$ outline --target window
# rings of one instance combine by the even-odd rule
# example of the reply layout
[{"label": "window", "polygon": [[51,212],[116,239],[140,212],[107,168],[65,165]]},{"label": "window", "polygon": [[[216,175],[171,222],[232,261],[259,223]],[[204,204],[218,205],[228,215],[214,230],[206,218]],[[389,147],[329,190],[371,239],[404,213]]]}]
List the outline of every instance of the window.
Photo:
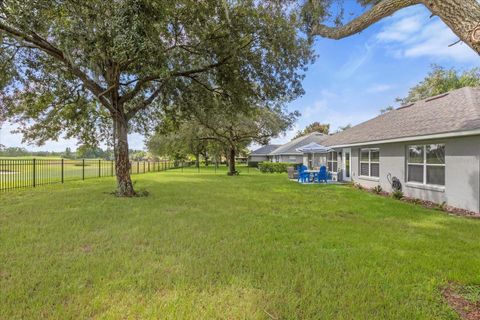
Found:
[{"label": "window", "polygon": [[445,144],[430,144],[428,145],[414,145],[408,147],[407,162],[407,181],[410,182],[431,185],[445,186]]},{"label": "window", "polygon": [[368,177],[379,177],[379,172],[380,160],[379,149],[361,149],[360,154],[360,175]]},{"label": "window", "polygon": [[288,162],[289,161],[291,163],[296,163],[297,161],[297,157],[295,156],[289,156]]},{"label": "window", "polygon": [[338,168],[338,165],[337,152],[333,151],[334,152],[328,152],[327,157],[327,163],[328,171],[336,173]]}]

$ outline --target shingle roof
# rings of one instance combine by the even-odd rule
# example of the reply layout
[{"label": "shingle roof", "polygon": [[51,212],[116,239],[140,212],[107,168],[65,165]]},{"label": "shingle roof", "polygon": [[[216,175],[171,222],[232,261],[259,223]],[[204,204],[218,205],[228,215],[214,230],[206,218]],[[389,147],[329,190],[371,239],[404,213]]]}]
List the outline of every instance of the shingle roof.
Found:
[{"label": "shingle roof", "polygon": [[301,155],[302,153],[297,151],[296,149],[313,142],[320,144],[325,140],[328,136],[318,132],[314,132],[293,140],[283,145],[271,153],[273,155],[283,155],[281,154],[290,155]]},{"label": "shingle roof", "polygon": [[267,155],[271,153],[273,151],[281,146],[282,145],[275,145],[271,144],[273,145],[266,145],[262,147],[251,152],[250,155]]},{"label": "shingle roof", "polygon": [[344,131],[328,137],[324,143],[325,146],[345,145],[384,140],[414,137],[435,134],[465,131],[477,129],[480,129],[480,87],[466,87],[441,95],[422,100],[386,113]]}]

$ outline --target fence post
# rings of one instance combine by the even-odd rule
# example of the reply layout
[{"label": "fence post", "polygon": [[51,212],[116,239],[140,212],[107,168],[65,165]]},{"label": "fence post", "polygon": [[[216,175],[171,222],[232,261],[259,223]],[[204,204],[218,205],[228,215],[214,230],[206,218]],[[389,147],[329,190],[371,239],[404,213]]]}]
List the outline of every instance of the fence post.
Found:
[{"label": "fence post", "polygon": [[82,180],[86,179],[85,178],[85,159],[82,159]]},{"label": "fence post", "polygon": [[114,174],[113,173],[114,169],[113,171],[114,167],[114,162],[115,161],[111,160],[111,176],[113,177]]},{"label": "fence post", "polygon": [[36,187],[36,160],[34,157],[33,162],[33,187]]},{"label": "fence post", "polygon": [[101,177],[101,161],[99,158],[98,163],[98,176]]},{"label": "fence post", "polygon": [[64,160],[62,157],[61,162],[61,182],[63,185],[64,181]]},{"label": "fence post", "polygon": [[147,162],[148,166],[148,172],[150,172],[150,161]]},{"label": "fence post", "polygon": [[143,162],[143,173],[145,173],[145,167],[146,169],[145,163],[145,159]]}]

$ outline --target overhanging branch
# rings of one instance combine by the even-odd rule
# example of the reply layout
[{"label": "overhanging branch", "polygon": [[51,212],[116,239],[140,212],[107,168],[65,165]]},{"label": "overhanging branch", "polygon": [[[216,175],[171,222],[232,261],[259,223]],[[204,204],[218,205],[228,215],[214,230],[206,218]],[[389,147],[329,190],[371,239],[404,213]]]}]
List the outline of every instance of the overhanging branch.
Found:
[{"label": "overhanging branch", "polygon": [[422,3],[422,0],[384,0],[374,6],[366,12],[343,26],[331,27],[321,24],[313,25],[312,28],[311,34],[338,40],[358,33],[364,30],[373,24],[403,8]]}]

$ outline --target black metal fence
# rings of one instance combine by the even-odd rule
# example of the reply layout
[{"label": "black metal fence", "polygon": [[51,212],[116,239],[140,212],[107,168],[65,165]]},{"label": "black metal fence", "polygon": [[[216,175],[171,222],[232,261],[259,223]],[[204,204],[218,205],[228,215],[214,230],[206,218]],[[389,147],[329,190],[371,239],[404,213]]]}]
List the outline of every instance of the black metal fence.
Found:
[{"label": "black metal fence", "polygon": [[[0,191],[20,188],[35,187],[41,185],[59,183],[76,180],[84,180],[90,178],[111,177],[115,175],[115,166],[114,161],[100,160],[89,160],[85,159],[77,160],[58,159],[54,160],[44,159],[0,159]],[[131,174],[137,174],[151,172],[158,172],[180,167],[182,164],[166,160],[164,161],[132,161],[130,170]]]}]

